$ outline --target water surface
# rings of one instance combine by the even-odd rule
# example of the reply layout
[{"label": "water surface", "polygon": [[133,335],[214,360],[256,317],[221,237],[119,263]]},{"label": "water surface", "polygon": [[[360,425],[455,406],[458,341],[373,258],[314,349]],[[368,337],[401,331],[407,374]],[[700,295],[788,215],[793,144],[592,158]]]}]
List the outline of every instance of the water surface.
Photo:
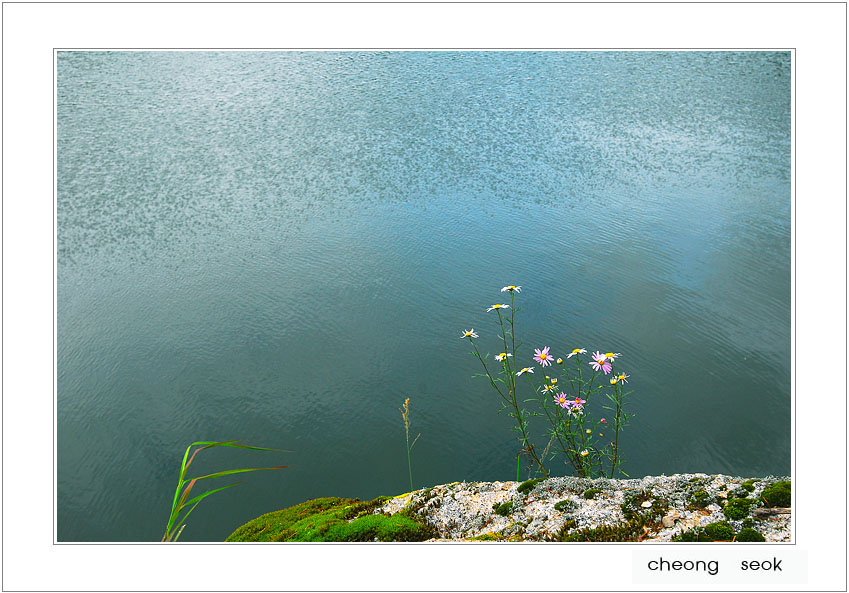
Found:
[{"label": "water surface", "polygon": [[412,399],[414,481],[417,487],[459,480],[505,480],[515,476],[516,442],[487,382],[470,377],[479,371],[459,330],[476,328],[481,348],[499,352],[491,306],[506,283],[523,285],[517,328],[528,348],[549,345],[556,356],[578,347],[623,353],[621,368],[632,376],[634,421],[622,438],[630,476],[695,471],[757,476],[790,472],[790,55],[785,52],[59,52],[58,59],[58,535],[59,541],[135,541],[161,538],[183,449],[192,440],[236,439],[292,451],[284,454],[208,451],[198,471],[288,463],[286,470],[245,476],[242,485],[202,502],[181,539],[218,542],[249,518],[315,497],[333,495],[367,498],[409,490],[400,409],[405,396]]}]

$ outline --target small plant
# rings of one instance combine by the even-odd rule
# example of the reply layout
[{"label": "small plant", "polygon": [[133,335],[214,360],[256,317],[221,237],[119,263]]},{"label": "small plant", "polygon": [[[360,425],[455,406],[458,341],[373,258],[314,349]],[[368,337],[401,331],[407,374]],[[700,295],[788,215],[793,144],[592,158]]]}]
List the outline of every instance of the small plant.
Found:
[{"label": "small plant", "polygon": [[761,497],[765,502],[765,506],[772,507],[791,507],[791,481],[780,481],[772,484],[763,490]]},{"label": "small plant", "polygon": [[692,494],[689,500],[689,504],[696,507],[704,509],[706,507],[712,502],[712,498],[707,492],[703,490],[699,490]]},{"label": "small plant", "polygon": [[[552,355],[550,346],[535,348],[532,359],[542,370],[551,367],[541,385],[533,365],[519,368],[515,326],[515,295],[521,292],[521,286],[509,285],[500,290],[510,294],[510,304],[494,304],[486,310],[496,312],[500,330],[500,345],[505,350],[491,358],[502,366],[498,371],[489,367],[490,355],[482,356],[475,341],[479,336],[474,329],[462,331],[460,338],[469,338],[473,348],[472,354],[482,363],[484,373],[475,376],[485,376],[502,400],[502,405],[515,420],[521,446],[520,453],[529,457],[531,469],[547,478],[550,474],[545,464],[562,453],[579,476],[588,478],[606,476],[612,477],[618,472],[628,477],[621,469],[622,457],[619,445],[619,435],[631,416],[625,412],[625,399],[631,392],[624,389],[630,375],[614,370],[614,363],[622,354],[596,351],[587,363],[593,372],[585,371],[581,356],[588,350],[574,347],[564,358],[574,358],[575,367],[564,366],[564,359]],[[550,424],[548,443],[540,454],[529,436],[529,418],[544,415]],[[587,402],[605,397],[609,404],[599,406],[611,412],[612,422],[603,417],[595,422]],[[520,406],[518,392],[526,384],[532,397],[521,402],[535,401],[539,410],[532,412]],[[613,434],[604,437],[609,430]]]},{"label": "small plant", "polygon": [[587,490],[583,493],[583,498],[587,499],[591,499],[595,498],[596,495],[602,493],[602,491],[603,490],[599,489],[592,488]]},{"label": "small plant", "polygon": [[710,524],[704,527],[705,532],[713,541],[731,541],[734,536],[734,531],[730,524],[726,521],[719,521]]},{"label": "small plant", "polygon": [[745,527],[737,535],[735,541],[740,542],[764,542],[765,540],[764,536],[759,532],[749,527]]},{"label": "small plant", "polygon": [[406,443],[406,448],[408,463],[408,467],[410,486],[410,490],[413,491],[413,483],[411,467],[411,451],[416,442],[421,435],[421,433],[415,437],[411,445],[409,437],[410,435],[409,427],[410,429],[410,398],[406,398],[401,411],[405,427]]},{"label": "small plant", "polygon": [[729,519],[736,520],[740,520],[745,518],[749,515],[750,507],[758,502],[754,500],[746,498],[735,498],[728,501],[723,508],[723,512]]},{"label": "small plant", "polygon": [[509,515],[512,509],[513,501],[508,501],[506,502],[495,506],[495,513],[501,516],[505,516],[505,517]]},{"label": "small plant", "polygon": [[525,494],[529,493],[537,484],[543,481],[542,479],[532,479],[526,481],[522,483],[516,488],[519,493]]},{"label": "small plant", "polygon": [[[287,466],[227,470],[195,478],[189,480],[186,474],[196,455],[203,450],[221,446],[263,451],[278,451],[280,450],[236,444],[239,441],[224,441],[220,442],[205,441],[201,442],[195,442],[188,446],[184,455],[169,517],[162,542],[176,542],[185,527],[185,521],[201,500],[215,493],[237,485],[239,482],[208,491],[191,499],[188,496],[195,484],[200,480],[210,479],[232,474],[283,468]],[[189,456],[192,447],[198,447],[193,453]],[[185,514],[181,513],[188,508]]]}]

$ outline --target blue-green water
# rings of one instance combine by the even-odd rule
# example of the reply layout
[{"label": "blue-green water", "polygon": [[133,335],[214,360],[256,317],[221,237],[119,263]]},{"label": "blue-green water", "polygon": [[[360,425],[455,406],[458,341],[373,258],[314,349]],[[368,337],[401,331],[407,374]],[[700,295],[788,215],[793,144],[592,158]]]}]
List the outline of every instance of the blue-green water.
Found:
[{"label": "blue-green water", "polygon": [[371,497],[409,490],[400,406],[411,396],[416,488],[458,480],[502,480],[515,478],[516,441],[486,381],[470,378],[479,369],[459,331],[475,327],[482,348],[499,353],[494,314],[485,312],[507,284],[523,285],[517,328],[530,364],[530,347],[550,346],[555,356],[579,346],[623,353],[620,368],[631,375],[635,418],[622,439],[630,476],[695,471],[751,475],[790,473],[790,54],[786,53],[661,52],[59,52],[58,59],[58,535],[59,541],[135,541],[161,538],[183,449],[191,440],[240,439],[292,453],[205,451],[198,471],[286,463],[289,469],[247,475],[240,486],[200,503],[181,540],[221,540],[247,519],[321,495]]}]

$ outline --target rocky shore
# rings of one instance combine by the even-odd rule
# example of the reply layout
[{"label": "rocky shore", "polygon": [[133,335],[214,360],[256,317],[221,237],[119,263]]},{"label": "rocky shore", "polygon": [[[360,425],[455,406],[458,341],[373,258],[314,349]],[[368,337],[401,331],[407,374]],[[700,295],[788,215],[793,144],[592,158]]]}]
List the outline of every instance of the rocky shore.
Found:
[{"label": "rocky shore", "polygon": [[[569,477],[525,482],[457,482],[419,490],[392,498],[374,510],[375,514],[403,514],[429,525],[437,536],[426,541],[749,541],[788,542],[791,537],[791,515],[789,511],[789,478],[770,477],[750,479],[720,475],[679,474],[635,479],[585,479]],[[779,501],[778,487],[784,488]],[[765,490],[772,500],[764,500]]]}]

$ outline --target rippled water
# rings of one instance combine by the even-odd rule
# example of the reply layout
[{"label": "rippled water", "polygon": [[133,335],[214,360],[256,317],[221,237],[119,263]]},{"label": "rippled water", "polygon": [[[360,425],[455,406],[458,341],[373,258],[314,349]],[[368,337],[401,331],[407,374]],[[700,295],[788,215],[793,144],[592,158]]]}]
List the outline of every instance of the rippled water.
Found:
[{"label": "rippled water", "polygon": [[247,475],[239,487],[206,499],[195,511],[181,540],[221,540],[247,519],[315,497],[333,495],[367,498],[409,490],[399,406],[411,396],[413,431],[423,433],[412,454],[416,487],[459,480],[493,480],[514,478],[516,443],[487,383],[469,377],[478,371],[459,330],[475,327],[482,348],[496,351],[494,318],[484,312],[507,283],[523,285],[517,329],[529,346],[549,345],[556,355],[578,346],[623,352],[621,368],[632,375],[635,419],[623,437],[630,476],[693,471],[748,475],[790,473],[790,53],[656,52],[59,52],[58,61],[58,535],[60,541],[159,540],[164,529],[182,450],[192,440],[241,438],[291,454],[209,451],[198,470],[286,463],[286,470]]}]

